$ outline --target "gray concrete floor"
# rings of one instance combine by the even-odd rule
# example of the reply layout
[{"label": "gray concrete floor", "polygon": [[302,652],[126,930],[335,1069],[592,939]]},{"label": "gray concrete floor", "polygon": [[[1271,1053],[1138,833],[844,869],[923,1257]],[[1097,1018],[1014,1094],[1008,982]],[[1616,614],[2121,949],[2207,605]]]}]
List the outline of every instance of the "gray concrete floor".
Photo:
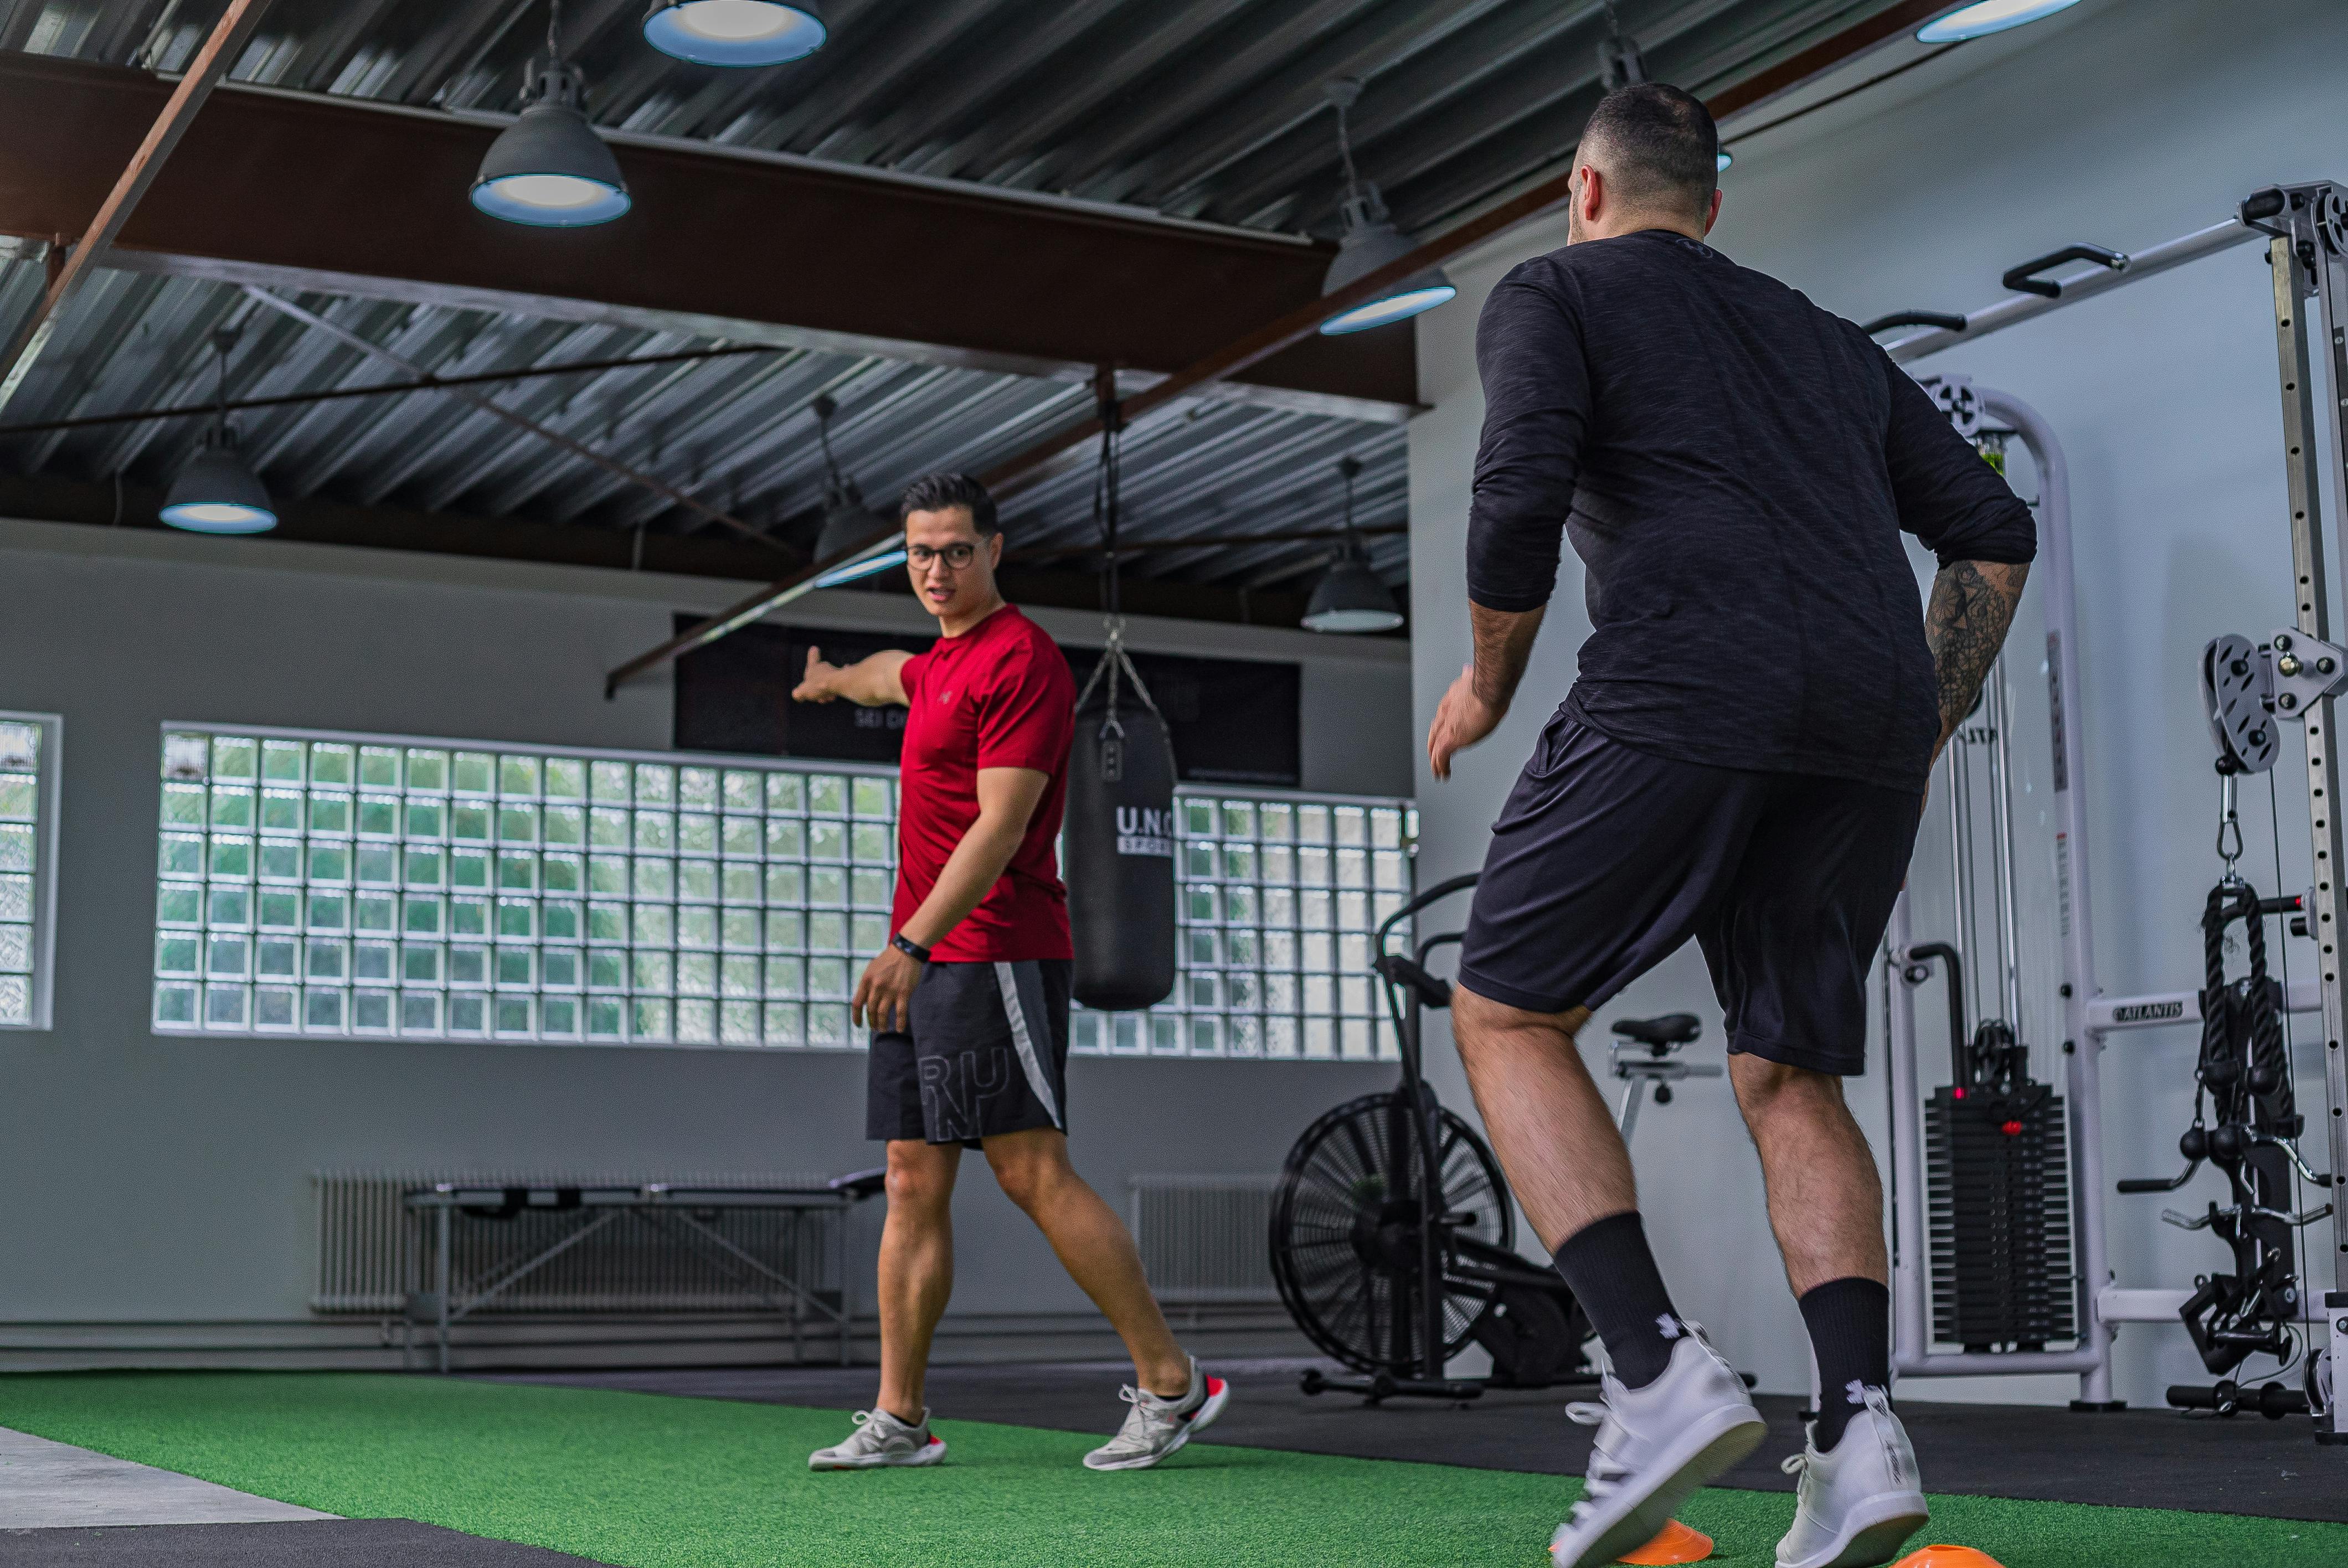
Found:
[{"label": "gray concrete floor", "polygon": [[74,1527],[277,1522],[327,1520],[335,1516],[252,1495],[189,1476],[139,1464],[28,1434],[0,1429],[0,1531]]},{"label": "gray concrete floor", "polygon": [[0,1428],[0,1568],[595,1568],[588,1560],[403,1520],[348,1520],[31,1435]]}]

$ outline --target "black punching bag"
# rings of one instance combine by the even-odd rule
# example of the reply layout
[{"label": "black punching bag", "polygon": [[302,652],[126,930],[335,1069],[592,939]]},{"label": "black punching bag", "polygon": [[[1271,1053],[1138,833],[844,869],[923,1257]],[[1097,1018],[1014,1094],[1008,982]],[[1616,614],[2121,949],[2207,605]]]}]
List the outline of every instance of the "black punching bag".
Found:
[{"label": "black punching bag", "polygon": [[1065,874],[1074,948],[1074,998],[1086,1008],[1107,1012],[1145,1009],[1167,999],[1175,983],[1178,950],[1174,798],[1176,774],[1170,734],[1121,649],[1113,642],[1078,702],[1064,821]]}]

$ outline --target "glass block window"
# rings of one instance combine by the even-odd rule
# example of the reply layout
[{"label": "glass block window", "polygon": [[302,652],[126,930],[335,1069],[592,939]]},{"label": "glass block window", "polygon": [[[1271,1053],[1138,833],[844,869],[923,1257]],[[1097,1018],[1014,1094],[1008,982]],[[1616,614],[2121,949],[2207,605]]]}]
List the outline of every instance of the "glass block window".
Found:
[{"label": "glass block window", "polygon": [[0,1029],[47,1029],[50,1024],[50,974],[53,948],[60,720],[55,715],[0,712]]},{"label": "glass block window", "polygon": [[[1147,1013],[1076,1014],[1074,1050],[1096,1053],[1343,1060],[1395,1060],[1399,1046],[1376,979],[1368,970],[1374,930],[1412,897],[1416,812],[1407,800],[1185,791],[1179,796],[1178,886],[1180,948],[1176,992]],[[1396,928],[1395,944],[1409,940],[1408,925]]]},{"label": "glass block window", "polygon": [[502,746],[345,734],[171,726],[162,737],[153,1020],[158,1031],[736,1047],[855,1046],[847,1009],[855,967],[886,943],[894,876],[895,780],[891,770]]},{"label": "glass block window", "polygon": [[[860,968],[885,944],[895,873],[895,780],[892,769],[501,746],[324,733],[171,727],[162,738],[153,1021],[158,1031],[704,1046],[862,1046],[846,1006]],[[1175,995],[1143,1014],[1076,1013],[1074,1050],[1106,1054],[1392,1061],[1397,1043],[1369,965],[1372,932],[1410,897],[1416,814],[1406,800],[1184,791],[1179,801],[1179,964]],[[45,979],[8,966],[14,954],[41,952],[36,813],[56,722],[0,719],[0,1024],[14,996],[45,1019]]]}]

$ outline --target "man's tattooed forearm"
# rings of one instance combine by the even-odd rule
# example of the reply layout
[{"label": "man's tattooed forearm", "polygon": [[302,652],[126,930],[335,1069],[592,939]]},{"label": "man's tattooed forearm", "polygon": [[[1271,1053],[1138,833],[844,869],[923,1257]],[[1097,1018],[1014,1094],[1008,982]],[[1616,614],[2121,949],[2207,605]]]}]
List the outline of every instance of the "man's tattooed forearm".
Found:
[{"label": "man's tattooed forearm", "polygon": [[2027,566],[1960,560],[1941,569],[1935,579],[1926,615],[1927,640],[1935,663],[1938,704],[1943,737],[1951,733],[1972,707],[2004,640],[2027,576]]}]

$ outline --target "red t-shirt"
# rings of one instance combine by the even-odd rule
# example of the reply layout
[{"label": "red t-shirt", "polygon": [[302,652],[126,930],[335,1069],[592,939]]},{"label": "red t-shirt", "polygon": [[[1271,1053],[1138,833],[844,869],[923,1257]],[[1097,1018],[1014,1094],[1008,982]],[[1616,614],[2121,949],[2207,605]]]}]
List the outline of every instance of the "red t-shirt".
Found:
[{"label": "red t-shirt", "polygon": [[977,775],[982,768],[1019,767],[1045,773],[1049,781],[1004,875],[973,910],[933,948],[933,958],[946,961],[1016,961],[1073,958],[1065,888],[1058,876],[1054,846],[1062,824],[1076,692],[1067,660],[1048,635],[1015,609],[1006,605],[959,637],[944,638],[901,667],[901,677],[911,707],[902,737],[899,820],[900,862],[891,929],[901,929],[932,889],[949,857],[978,816]]}]

